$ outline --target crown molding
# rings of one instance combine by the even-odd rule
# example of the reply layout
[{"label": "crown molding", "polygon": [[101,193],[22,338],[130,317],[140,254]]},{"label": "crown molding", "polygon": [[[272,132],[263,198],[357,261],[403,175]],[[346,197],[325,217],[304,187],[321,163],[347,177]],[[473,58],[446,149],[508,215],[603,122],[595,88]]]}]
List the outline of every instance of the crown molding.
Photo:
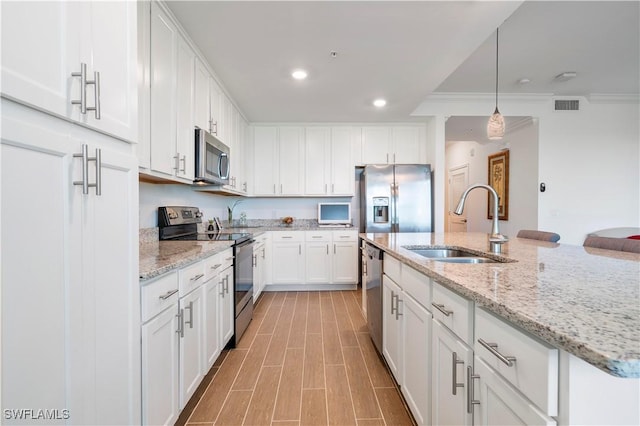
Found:
[{"label": "crown molding", "polygon": [[590,103],[614,104],[627,103],[631,103],[636,104],[640,103],[640,94],[603,94],[593,93],[595,94],[590,94],[587,98]]},{"label": "crown molding", "polygon": [[[425,102],[429,102],[433,101],[438,102],[467,102],[488,101],[495,102],[495,93],[482,93],[460,92],[434,92],[425,98]],[[552,93],[506,93],[502,94],[498,93],[498,101],[531,102],[539,103],[548,102],[552,99],[553,95]]]}]

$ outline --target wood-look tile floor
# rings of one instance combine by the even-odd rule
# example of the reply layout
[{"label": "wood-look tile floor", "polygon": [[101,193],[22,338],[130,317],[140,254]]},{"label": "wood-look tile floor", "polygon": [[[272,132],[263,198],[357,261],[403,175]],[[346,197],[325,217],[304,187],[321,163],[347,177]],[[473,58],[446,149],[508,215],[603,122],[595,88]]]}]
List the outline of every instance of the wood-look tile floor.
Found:
[{"label": "wood-look tile floor", "polygon": [[265,292],[255,307],[253,319],[237,348],[223,353],[216,364],[213,378],[188,419],[187,424],[300,426],[309,425],[413,425],[412,420],[386,367],[377,354],[368,334],[366,324],[360,310],[359,299],[361,293],[356,291],[330,291],[326,292]]}]

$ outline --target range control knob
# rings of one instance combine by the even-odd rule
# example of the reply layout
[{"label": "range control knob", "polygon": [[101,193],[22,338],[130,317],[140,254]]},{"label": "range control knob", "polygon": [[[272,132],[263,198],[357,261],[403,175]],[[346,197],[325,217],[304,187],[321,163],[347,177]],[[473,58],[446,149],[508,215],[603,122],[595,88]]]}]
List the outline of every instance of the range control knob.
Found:
[{"label": "range control knob", "polygon": [[195,217],[197,218],[201,218],[203,216],[201,211],[197,210],[195,213]]},{"label": "range control knob", "polygon": [[173,210],[168,210],[168,215],[169,219],[176,219],[178,218],[178,214]]}]

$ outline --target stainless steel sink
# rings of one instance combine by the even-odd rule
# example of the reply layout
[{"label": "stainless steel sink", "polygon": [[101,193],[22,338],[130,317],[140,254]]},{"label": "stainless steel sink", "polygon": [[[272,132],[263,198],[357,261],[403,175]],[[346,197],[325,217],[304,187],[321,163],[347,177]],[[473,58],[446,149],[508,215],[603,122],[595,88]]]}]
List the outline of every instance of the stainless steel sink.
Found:
[{"label": "stainless steel sink", "polygon": [[468,251],[458,249],[442,248],[429,248],[411,247],[409,246],[404,248],[421,256],[437,261],[453,263],[471,263],[475,264],[480,263],[498,263],[499,261],[489,258],[483,257]]}]

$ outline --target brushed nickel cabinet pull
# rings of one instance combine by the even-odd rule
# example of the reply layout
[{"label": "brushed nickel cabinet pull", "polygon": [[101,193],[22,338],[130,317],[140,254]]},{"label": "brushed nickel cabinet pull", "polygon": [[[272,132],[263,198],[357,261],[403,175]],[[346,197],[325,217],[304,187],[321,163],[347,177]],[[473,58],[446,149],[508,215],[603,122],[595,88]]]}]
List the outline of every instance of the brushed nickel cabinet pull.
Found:
[{"label": "brushed nickel cabinet pull", "polygon": [[434,301],[432,304],[435,308],[446,316],[449,316],[453,314],[455,312],[448,310],[446,310],[444,304],[436,304]]},{"label": "brushed nickel cabinet pull", "polygon": [[464,365],[464,361],[462,360],[457,359],[457,353],[453,351],[452,356],[452,395],[456,395],[457,393],[457,388],[462,387],[464,387],[464,383],[457,383],[457,365],[461,364]]},{"label": "brushed nickel cabinet pull", "polygon": [[94,74],[94,80],[86,80],[86,85],[92,84],[94,87],[94,95],[95,107],[86,107],[86,111],[95,111],[95,119],[101,119],[100,102],[100,73],[96,71]]},{"label": "brushed nickel cabinet pull", "polygon": [[473,369],[470,365],[467,368],[467,413],[473,414],[473,405],[479,405],[480,401],[473,399],[474,393],[474,388],[473,379],[479,379],[480,377],[479,375],[473,374]]},{"label": "brushed nickel cabinet pull", "polygon": [[87,109],[86,104],[86,86],[87,82],[86,77],[86,64],[81,62],[81,67],[79,72],[72,72],[71,75],[73,77],[80,77],[80,100],[72,100],[71,103],[73,105],[80,105],[80,110],[81,114],[86,114]]},{"label": "brushed nickel cabinet pull", "polygon": [[159,299],[164,300],[166,300],[178,292],[178,289],[174,289],[176,290],[171,290],[164,294],[159,296]]},{"label": "brushed nickel cabinet pull", "polygon": [[516,357],[512,356],[508,356],[504,355],[498,351],[498,345],[495,343],[489,343],[481,338],[477,341],[502,362],[511,368],[516,361]]}]

